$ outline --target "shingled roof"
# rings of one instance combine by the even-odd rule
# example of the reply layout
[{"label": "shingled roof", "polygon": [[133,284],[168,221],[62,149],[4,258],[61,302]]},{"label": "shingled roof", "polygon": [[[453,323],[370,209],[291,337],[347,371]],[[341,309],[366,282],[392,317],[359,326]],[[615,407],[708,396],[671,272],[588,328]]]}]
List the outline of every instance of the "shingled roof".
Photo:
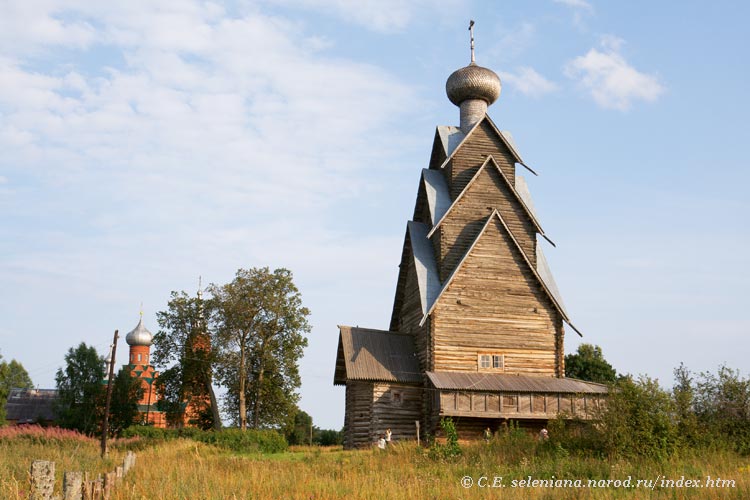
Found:
[{"label": "shingled roof", "polygon": [[605,394],[609,391],[606,385],[569,378],[561,378],[492,373],[462,372],[426,372],[427,377],[436,389],[447,390],[505,392],[543,393]]},{"label": "shingled roof", "polygon": [[422,383],[422,378],[412,335],[394,332],[346,326],[339,326],[340,332],[334,380],[334,385],[343,385],[349,380],[376,381],[411,383]]}]

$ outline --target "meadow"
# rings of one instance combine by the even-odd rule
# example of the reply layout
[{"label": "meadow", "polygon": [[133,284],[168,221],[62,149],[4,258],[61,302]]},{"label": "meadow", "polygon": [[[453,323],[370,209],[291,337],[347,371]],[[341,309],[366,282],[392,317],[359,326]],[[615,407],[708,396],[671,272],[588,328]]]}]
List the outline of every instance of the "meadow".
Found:
[{"label": "meadow", "polygon": [[[598,458],[570,452],[551,442],[540,442],[534,437],[519,432],[494,437],[490,442],[461,443],[459,455],[451,456],[436,449],[418,447],[412,442],[394,443],[384,450],[375,449],[344,451],[339,447],[293,447],[283,453],[244,453],[189,439],[163,441],[134,438],[114,443],[108,461],[99,460],[97,440],[74,435],[53,437],[0,436],[0,499],[28,499],[27,472],[32,459],[56,460],[59,480],[62,470],[85,470],[95,473],[111,469],[128,449],[136,449],[138,456],[135,467],[114,492],[112,499],[305,499],[472,499],[483,498],[584,499],[656,498],[673,499],[750,499],[750,458],[725,450],[685,452],[659,460]],[[666,487],[656,478],[702,480],[708,476],[735,481],[720,488]],[[580,480],[588,486],[588,479],[595,480],[600,487],[565,488],[554,483],[520,486],[530,475],[533,480]],[[656,480],[656,484],[630,488],[615,487],[614,480],[626,480],[630,476],[632,485],[639,479]],[[490,484],[502,475],[504,487],[480,487],[475,483]],[[474,486],[466,488],[460,483],[465,476],[472,478]],[[601,481],[613,480],[608,486]]]}]

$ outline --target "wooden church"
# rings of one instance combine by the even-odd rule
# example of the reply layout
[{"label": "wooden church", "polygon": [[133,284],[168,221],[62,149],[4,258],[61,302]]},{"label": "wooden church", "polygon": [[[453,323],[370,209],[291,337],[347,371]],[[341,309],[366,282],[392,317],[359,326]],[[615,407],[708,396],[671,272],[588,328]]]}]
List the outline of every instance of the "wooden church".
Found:
[{"label": "wooden church", "polygon": [[449,100],[460,108],[460,126],[437,126],[428,167],[421,172],[414,214],[407,224],[389,331],[340,326],[334,384],[346,386],[344,440],[345,448],[368,446],[390,427],[395,439],[416,439],[419,422],[420,436],[439,434],[440,418],[452,416],[461,437],[479,436],[484,428],[496,429],[511,420],[525,427],[540,428],[559,414],[589,419],[607,390],[605,386],[564,377],[564,323],[575,331],[543,254],[543,246],[550,243],[536,214],[522,171],[534,172],[525,165],[509,133],[500,130],[487,114],[487,109],[500,95],[501,81],[493,71],[475,64],[472,31],[471,64],[452,73],[445,84]]}]

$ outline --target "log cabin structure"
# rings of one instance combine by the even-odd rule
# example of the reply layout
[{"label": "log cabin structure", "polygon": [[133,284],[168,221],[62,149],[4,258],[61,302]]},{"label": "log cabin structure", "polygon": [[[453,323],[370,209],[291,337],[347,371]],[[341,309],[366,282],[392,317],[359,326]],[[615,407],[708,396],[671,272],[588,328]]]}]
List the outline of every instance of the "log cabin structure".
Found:
[{"label": "log cabin structure", "polygon": [[390,427],[395,439],[416,439],[417,421],[422,434],[438,435],[440,418],[451,416],[461,437],[479,436],[487,426],[493,430],[512,420],[525,427],[540,428],[559,414],[589,419],[607,391],[604,385],[564,378],[564,323],[581,335],[572,324],[543,253],[543,244],[551,242],[542,228],[520,168],[534,173],[523,161],[509,132],[501,131],[485,111],[500,95],[501,81],[493,71],[475,64],[472,33],[471,64],[452,73],[445,84],[449,100],[460,108],[460,126],[437,126],[428,168],[421,170],[413,219],[407,222],[389,331],[340,326],[334,384],[346,386],[344,442],[345,448],[368,446]]}]

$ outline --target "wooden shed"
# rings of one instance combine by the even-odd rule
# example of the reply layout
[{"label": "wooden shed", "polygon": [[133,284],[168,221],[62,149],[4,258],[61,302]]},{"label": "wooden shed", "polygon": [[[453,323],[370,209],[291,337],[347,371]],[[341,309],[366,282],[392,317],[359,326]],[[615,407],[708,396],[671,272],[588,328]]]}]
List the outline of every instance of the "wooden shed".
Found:
[{"label": "wooden shed", "polygon": [[580,334],[573,326],[544,255],[544,245],[553,245],[536,214],[523,170],[534,173],[523,161],[509,132],[501,131],[485,112],[500,94],[500,81],[495,72],[477,65],[473,63],[452,73],[446,85],[449,99],[460,108],[460,126],[437,126],[428,168],[421,171],[413,217],[407,222],[389,331],[340,327],[334,384],[346,386],[345,447],[368,446],[385,428],[392,428],[395,438],[414,438],[416,419],[425,433],[436,434],[441,416],[453,416],[461,437],[468,437],[512,419],[530,427],[545,425],[548,419],[561,415],[591,419],[608,389],[603,385],[564,378],[564,324]]}]

